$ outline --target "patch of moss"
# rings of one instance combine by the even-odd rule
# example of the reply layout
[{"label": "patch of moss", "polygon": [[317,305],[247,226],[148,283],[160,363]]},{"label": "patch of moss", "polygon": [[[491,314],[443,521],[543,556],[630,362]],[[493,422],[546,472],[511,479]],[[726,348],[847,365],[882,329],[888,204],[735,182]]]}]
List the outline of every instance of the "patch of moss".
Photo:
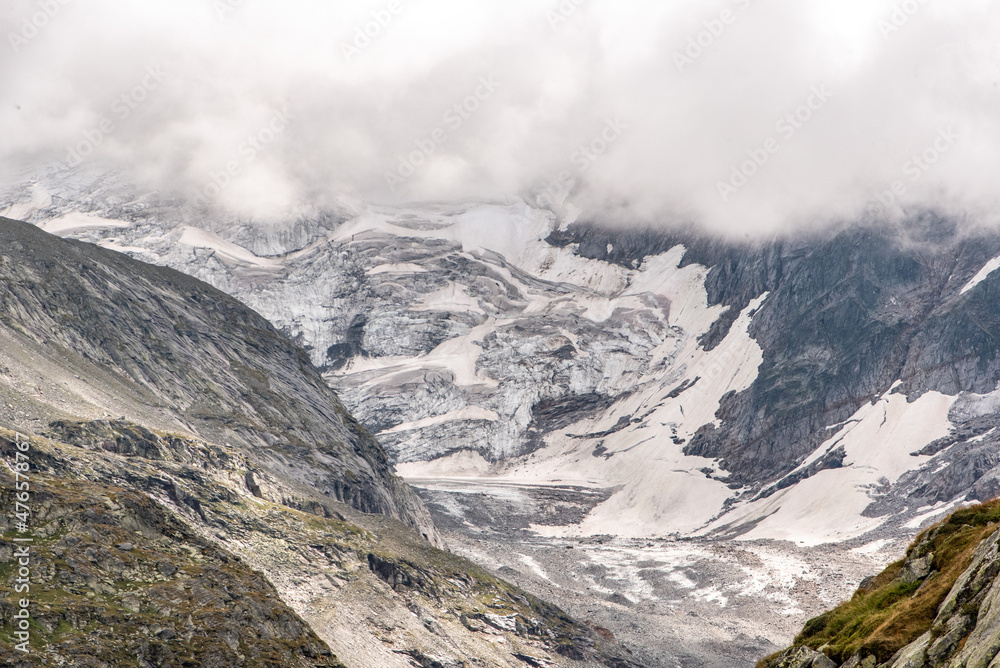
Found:
[{"label": "patch of moss", "polygon": [[[939,607],[963,572],[970,566],[978,545],[1000,526],[1000,499],[959,510],[942,522],[921,533],[907,551],[907,558],[918,558],[933,552],[932,570],[937,574],[922,581],[906,583],[896,579],[906,560],[892,563],[870,583],[855,593],[852,599],[821,615],[808,621],[795,640],[795,645],[819,649],[840,664],[856,653],[875,656],[879,663],[886,661],[901,648],[917,639],[931,628]],[[758,662],[758,668],[769,668],[777,654]]]}]

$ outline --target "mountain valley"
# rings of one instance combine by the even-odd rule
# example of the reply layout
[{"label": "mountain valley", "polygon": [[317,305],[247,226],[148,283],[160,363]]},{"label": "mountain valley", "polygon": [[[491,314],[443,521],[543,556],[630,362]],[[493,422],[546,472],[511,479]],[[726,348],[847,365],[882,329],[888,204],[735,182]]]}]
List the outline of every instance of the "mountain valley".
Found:
[{"label": "mountain valley", "polygon": [[302,346],[352,416],[384,446],[389,465],[417,490],[448,547],[622,639],[647,666],[746,665],[786,644],[806,619],[836,603],[898,556],[918,531],[968,503],[988,500],[1000,491],[999,315],[992,307],[1000,276],[988,270],[1000,254],[1000,236],[924,212],[897,226],[865,220],[793,237],[746,241],[715,239],[690,230],[634,229],[596,221],[569,221],[520,200],[380,207],[342,197],[336,210],[311,212],[282,223],[243,221],[186,208],[96,169],[33,178],[0,195],[0,210],[62,236],[80,239],[192,275],[247,304]]}]

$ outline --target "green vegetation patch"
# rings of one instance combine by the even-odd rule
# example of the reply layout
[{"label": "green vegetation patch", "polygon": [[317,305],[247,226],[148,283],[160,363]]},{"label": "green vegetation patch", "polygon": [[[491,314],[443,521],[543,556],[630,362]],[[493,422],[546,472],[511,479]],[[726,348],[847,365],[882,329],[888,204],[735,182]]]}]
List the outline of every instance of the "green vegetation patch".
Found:
[{"label": "green vegetation patch", "polygon": [[[894,563],[856,592],[850,600],[823,614],[808,621],[795,640],[795,646],[805,646],[821,651],[838,663],[843,663],[857,653],[875,656],[879,663],[886,661],[901,648],[914,641],[931,628],[939,607],[963,572],[969,567],[979,544],[1000,526],[1000,499],[957,511],[941,523],[923,532],[908,549],[906,559]],[[913,583],[899,578],[906,562],[929,555],[933,555],[930,575]],[[769,667],[775,655],[758,663],[759,668]]]}]

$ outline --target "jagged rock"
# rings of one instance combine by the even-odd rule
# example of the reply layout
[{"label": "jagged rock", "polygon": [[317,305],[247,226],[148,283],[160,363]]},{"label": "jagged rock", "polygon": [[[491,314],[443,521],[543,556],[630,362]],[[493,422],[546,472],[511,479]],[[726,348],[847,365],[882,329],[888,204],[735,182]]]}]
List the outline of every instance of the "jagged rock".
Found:
[{"label": "jagged rock", "polygon": [[897,578],[900,581],[908,584],[922,580],[930,574],[933,568],[934,553],[929,553],[918,558],[910,559],[906,561]]},{"label": "jagged rock", "polygon": [[807,647],[798,647],[788,649],[778,657],[774,659],[770,665],[774,668],[837,668],[837,664],[823,654],[820,653]]}]

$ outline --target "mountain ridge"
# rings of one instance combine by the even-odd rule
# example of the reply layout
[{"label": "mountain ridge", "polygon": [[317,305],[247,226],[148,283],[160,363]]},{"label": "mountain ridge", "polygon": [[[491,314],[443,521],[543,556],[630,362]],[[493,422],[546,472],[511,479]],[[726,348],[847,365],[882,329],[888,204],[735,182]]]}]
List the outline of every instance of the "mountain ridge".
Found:
[{"label": "mountain ridge", "polygon": [[[441,541],[422,502],[391,470],[379,443],[349,415],[304,354],[258,314],[196,279],[87,244],[63,240],[23,223],[0,219],[0,450],[9,460],[17,442],[29,441],[35,508],[28,531],[36,546],[33,554],[32,655],[21,658],[6,641],[0,648],[0,661],[20,666],[59,664],[165,666],[187,661],[217,666],[338,665],[407,668],[415,664],[457,667],[470,660],[510,668],[528,663],[633,668],[639,666],[617,642],[467,561],[434,547]],[[13,549],[21,533],[6,514],[0,521],[0,588],[6,613],[14,590]],[[0,639],[14,638],[11,617],[5,614]],[[4,499],[13,506],[13,482],[5,473]]]}]

